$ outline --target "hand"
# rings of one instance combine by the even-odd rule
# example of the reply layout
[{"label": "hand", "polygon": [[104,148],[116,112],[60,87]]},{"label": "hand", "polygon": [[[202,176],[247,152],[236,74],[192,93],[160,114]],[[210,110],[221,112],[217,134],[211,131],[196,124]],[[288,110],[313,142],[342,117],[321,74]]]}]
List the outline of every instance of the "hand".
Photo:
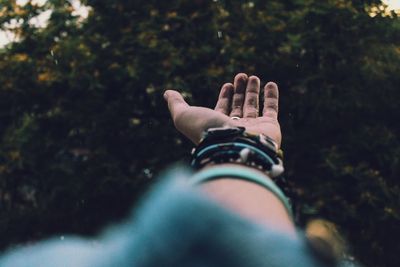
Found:
[{"label": "hand", "polygon": [[[185,101],[179,92],[171,90],[165,92],[164,97],[167,102],[172,118],[177,129],[196,144],[200,142],[203,132],[210,128],[228,126],[241,126],[246,128],[246,132],[257,134],[263,134],[273,139],[277,144],[279,149],[281,142],[281,135],[280,126],[278,120],[278,102],[279,94],[277,85],[272,82],[267,83],[264,89],[264,107],[261,117],[259,109],[260,81],[258,77],[254,76],[248,77],[244,72],[236,75],[233,84],[227,83],[222,86],[216,106],[214,110],[202,107],[189,106]],[[239,120],[233,120],[232,117],[239,117]]]}]

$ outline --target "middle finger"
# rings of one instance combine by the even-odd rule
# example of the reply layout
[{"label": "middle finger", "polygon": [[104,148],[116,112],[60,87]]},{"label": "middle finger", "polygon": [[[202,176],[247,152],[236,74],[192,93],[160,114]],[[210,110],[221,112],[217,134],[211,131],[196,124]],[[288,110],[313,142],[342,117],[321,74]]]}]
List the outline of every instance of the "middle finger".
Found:
[{"label": "middle finger", "polygon": [[240,73],[235,76],[234,83],[234,93],[232,103],[232,107],[230,115],[232,117],[242,117],[243,115],[243,105],[245,97],[245,93],[248,76],[244,73]]}]

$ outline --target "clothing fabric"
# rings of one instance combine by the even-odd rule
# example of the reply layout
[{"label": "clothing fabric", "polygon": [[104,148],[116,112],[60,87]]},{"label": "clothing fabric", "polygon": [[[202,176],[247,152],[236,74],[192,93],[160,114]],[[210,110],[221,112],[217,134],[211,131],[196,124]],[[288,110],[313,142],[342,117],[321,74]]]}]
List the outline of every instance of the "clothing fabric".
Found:
[{"label": "clothing fabric", "polygon": [[180,171],[174,171],[165,175],[162,183],[155,188],[126,222],[109,228],[96,238],[91,240],[72,236],[59,237],[44,241],[32,246],[7,252],[0,258],[0,267],[137,267],[219,267],[223,266],[236,267],[286,267],[290,266],[303,267],[322,266],[314,257],[300,233],[298,238],[291,237],[267,227],[255,224],[225,209],[206,197],[187,181],[190,174]]}]

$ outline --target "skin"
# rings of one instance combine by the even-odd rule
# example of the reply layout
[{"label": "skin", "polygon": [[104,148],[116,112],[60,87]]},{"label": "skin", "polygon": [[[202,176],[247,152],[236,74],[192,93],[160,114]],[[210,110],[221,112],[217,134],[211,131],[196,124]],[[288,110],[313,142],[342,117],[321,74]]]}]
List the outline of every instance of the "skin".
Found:
[{"label": "skin", "polygon": [[[209,128],[227,126],[244,126],[248,132],[267,135],[277,142],[279,148],[281,141],[281,135],[280,126],[278,120],[278,103],[279,93],[277,85],[272,82],[267,83],[264,88],[264,108],[261,117],[259,113],[260,79],[255,76],[248,77],[245,73],[241,73],[236,75],[233,83],[227,83],[222,86],[216,106],[214,110],[202,107],[190,106],[186,103],[182,96],[179,92],[172,90],[167,90],[164,95],[171,113],[171,115],[177,129],[190,139],[197,145],[200,141],[202,133]],[[231,117],[240,117],[240,120],[232,120]]]},{"label": "skin", "polygon": [[[226,83],[222,87],[214,110],[207,108],[188,105],[179,92],[172,90],[167,90],[164,95],[165,100],[167,101],[171,116],[177,129],[196,144],[200,142],[203,132],[210,128],[228,126],[244,126],[247,132],[266,135],[273,139],[279,149],[282,137],[278,117],[278,107],[279,93],[278,86],[273,82],[269,82],[263,87],[264,93],[264,108],[261,113],[259,108],[260,96],[260,79],[255,76],[250,76],[240,73],[235,76],[233,83]],[[202,190],[210,197],[229,209],[255,222],[286,233],[295,236],[295,227],[283,205],[277,197],[263,187],[250,182],[227,177],[222,179],[211,181],[202,185]],[[239,120],[232,120],[232,117],[239,117]],[[263,173],[266,180],[270,178]]]}]

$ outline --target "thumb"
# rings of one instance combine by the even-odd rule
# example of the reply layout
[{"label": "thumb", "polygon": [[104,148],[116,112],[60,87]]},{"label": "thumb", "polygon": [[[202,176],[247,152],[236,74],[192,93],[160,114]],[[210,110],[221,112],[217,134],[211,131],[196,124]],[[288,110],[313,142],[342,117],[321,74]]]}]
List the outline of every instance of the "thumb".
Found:
[{"label": "thumb", "polygon": [[164,94],[164,99],[167,101],[170,112],[173,119],[174,121],[178,115],[189,106],[183,98],[183,96],[178,92],[174,90],[167,90]]}]

